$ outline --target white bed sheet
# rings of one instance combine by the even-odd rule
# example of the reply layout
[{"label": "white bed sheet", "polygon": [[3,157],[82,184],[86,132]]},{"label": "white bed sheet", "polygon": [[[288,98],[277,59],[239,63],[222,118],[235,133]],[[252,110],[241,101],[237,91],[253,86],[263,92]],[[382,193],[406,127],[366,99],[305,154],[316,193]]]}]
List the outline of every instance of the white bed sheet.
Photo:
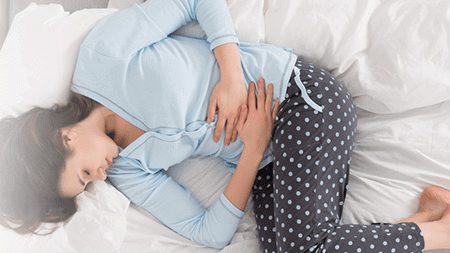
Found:
[{"label": "white bed sheet", "polygon": [[[274,0],[229,0],[228,4],[240,39],[293,48],[294,52],[302,58],[327,69],[345,84],[352,95],[358,108],[358,125],[347,196],[342,219],[343,223],[393,222],[416,212],[421,190],[427,186],[436,185],[450,189],[450,71],[450,6],[447,0],[425,1],[383,0],[321,0],[317,1],[299,0],[294,1]],[[79,201],[85,201],[82,210],[75,215],[85,221],[90,217],[95,217],[93,210],[105,210],[112,227],[99,217],[91,221],[90,231],[81,232],[80,227],[64,227],[56,233],[43,239],[35,236],[23,237],[16,236],[4,230],[0,230],[0,244],[16,252],[47,252],[75,252],[81,248],[85,252],[102,252],[99,248],[86,238],[92,233],[107,252],[219,252],[191,242],[171,231],[145,212],[133,206],[128,207],[127,200],[107,184],[101,182],[93,185],[85,195],[97,192],[90,197],[82,195]],[[190,188],[194,196],[207,206],[216,198],[230,176],[227,170],[219,161],[212,158],[195,158],[169,170],[172,176]],[[259,252],[256,227],[250,202],[243,220],[232,242],[221,252]],[[107,201],[102,205],[98,198],[101,192],[115,196],[115,201]],[[179,33],[190,32],[202,36],[193,23]]]},{"label": "white bed sheet", "polygon": [[[246,212],[230,244],[223,249],[219,250],[208,248],[193,242],[173,232],[144,210],[133,206],[129,210],[127,216],[128,225],[127,228],[127,235],[120,251],[125,252],[209,252],[222,252],[226,253],[239,252],[259,252],[260,248],[257,236],[256,224],[252,210],[253,202],[250,200],[246,208]],[[199,202],[208,207],[214,203],[225,188],[228,181],[231,177],[231,173],[220,159],[209,157],[199,157],[187,160],[181,164],[173,167],[167,173],[177,181],[191,190],[192,194]]]},{"label": "white bed sheet", "polygon": [[44,4],[53,3],[60,4],[64,7],[66,11],[73,12],[81,9],[88,8],[103,8],[107,7],[108,0],[94,0],[96,1],[88,0],[75,0],[77,1],[69,0],[7,0],[0,0],[0,49],[8,32],[10,26],[15,15],[19,12],[25,9],[31,2],[35,2],[39,4]]}]

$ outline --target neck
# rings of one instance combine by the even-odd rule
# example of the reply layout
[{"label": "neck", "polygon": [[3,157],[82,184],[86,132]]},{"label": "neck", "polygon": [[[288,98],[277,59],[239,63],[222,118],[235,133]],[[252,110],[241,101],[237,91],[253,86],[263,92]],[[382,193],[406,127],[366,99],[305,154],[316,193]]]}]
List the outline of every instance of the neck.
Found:
[{"label": "neck", "polygon": [[115,122],[116,122],[115,117],[116,114],[107,108],[103,106],[101,106],[95,109],[95,110],[99,112],[100,116],[99,114],[100,118],[97,120],[101,121],[98,123],[102,126],[103,130],[106,134],[110,134],[115,132],[116,125]]},{"label": "neck", "polygon": [[92,123],[96,125],[93,127],[101,127],[101,131],[108,135],[115,141],[117,145],[122,146],[120,147],[125,148],[140,136],[146,132],[133,125],[116,114],[104,106],[99,106],[101,107],[95,109],[91,114],[92,118]]},{"label": "neck", "polygon": [[114,133],[115,129],[115,119],[114,115],[115,115],[112,111],[107,108],[103,106],[99,106],[92,111],[87,118],[77,124],[82,125],[83,125],[89,129],[93,130],[94,131],[103,132],[106,134]]}]

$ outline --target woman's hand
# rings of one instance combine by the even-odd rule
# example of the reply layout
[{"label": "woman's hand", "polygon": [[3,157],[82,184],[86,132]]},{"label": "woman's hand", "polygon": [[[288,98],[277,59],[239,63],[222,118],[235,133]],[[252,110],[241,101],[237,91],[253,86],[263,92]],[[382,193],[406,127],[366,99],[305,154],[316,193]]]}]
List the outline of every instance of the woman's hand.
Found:
[{"label": "woman's hand", "polygon": [[244,82],[244,78],[237,75],[238,77],[222,76],[221,80],[217,83],[211,95],[208,111],[207,122],[212,122],[216,113],[216,108],[218,108],[218,117],[214,134],[214,141],[218,142],[226,124],[224,145],[228,146],[231,141],[236,141],[237,137],[237,131],[235,127],[238,120],[239,113],[238,112],[239,106],[243,104],[247,104],[247,90]]},{"label": "woman's hand", "polygon": [[256,98],[255,91],[256,87],[254,83],[250,83],[248,94],[248,109],[244,104],[240,108],[240,113],[238,122],[236,127],[244,146],[257,153],[262,155],[265,151],[270,141],[273,126],[279,107],[279,100],[277,97],[273,110],[272,109],[273,85],[269,84],[267,87],[267,97],[265,93],[265,81],[261,78],[258,82],[258,94]]},{"label": "woman's hand", "polygon": [[238,121],[239,112],[238,111],[240,105],[247,104],[247,89],[244,81],[244,77],[239,54],[237,43],[228,43],[215,47],[214,52],[220,69],[221,79],[216,85],[211,95],[207,115],[207,122],[210,123],[214,120],[217,108],[218,119],[217,117],[216,127],[213,138],[214,142],[218,142],[226,124],[224,144],[228,146],[231,141],[236,141],[237,137],[237,131],[235,126]]},{"label": "woman's hand", "polygon": [[239,117],[236,128],[244,144],[244,148],[236,168],[223,193],[231,203],[241,210],[245,210],[246,205],[250,196],[257,172],[265,151],[270,141],[274,122],[279,106],[279,100],[277,97],[272,111],[273,85],[269,84],[267,88],[267,96],[266,96],[264,79],[258,80],[258,93],[257,98],[255,94],[256,87],[254,83],[250,83],[248,94],[248,109],[245,103],[240,108]]}]

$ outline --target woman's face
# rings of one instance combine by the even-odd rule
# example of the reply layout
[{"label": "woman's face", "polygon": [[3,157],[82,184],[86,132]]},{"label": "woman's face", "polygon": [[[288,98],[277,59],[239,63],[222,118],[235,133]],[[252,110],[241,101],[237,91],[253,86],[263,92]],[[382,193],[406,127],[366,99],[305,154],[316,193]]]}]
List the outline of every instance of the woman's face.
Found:
[{"label": "woman's face", "polygon": [[65,168],[61,173],[59,186],[61,195],[65,197],[74,197],[83,191],[88,183],[93,181],[106,179],[106,171],[112,163],[113,158],[117,156],[119,152],[118,147],[114,141],[104,133],[104,131],[92,129],[81,124],[78,124],[71,128],[62,130],[62,135],[67,138],[67,146],[71,149],[71,154],[66,160]]}]

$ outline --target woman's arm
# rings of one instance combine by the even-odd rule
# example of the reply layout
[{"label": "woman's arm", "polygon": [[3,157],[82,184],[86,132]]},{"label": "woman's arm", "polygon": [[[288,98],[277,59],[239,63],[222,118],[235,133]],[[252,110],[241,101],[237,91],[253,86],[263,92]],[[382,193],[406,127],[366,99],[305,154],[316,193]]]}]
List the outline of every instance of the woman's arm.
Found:
[{"label": "woman's arm", "polygon": [[246,104],[246,89],[237,45],[238,41],[225,0],[149,0],[144,3],[112,14],[104,19],[92,30],[83,43],[81,50],[82,55],[90,55],[97,53],[95,57],[97,62],[100,57],[105,61],[118,60],[127,60],[141,49],[165,39],[170,34],[180,27],[192,20],[197,20],[206,34],[208,40],[218,62],[221,74],[221,79],[217,84],[210,99],[207,122],[212,123],[218,107],[218,119],[214,139],[217,143],[226,125],[225,138],[225,145],[229,145],[230,141],[235,141],[237,137],[237,132],[235,128],[238,107],[242,104]]},{"label": "woman's arm", "polygon": [[211,50],[222,44],[234,42],[238,44],[238,39],[235,33],[230,14],[225,0],[149,0],[140,5],[136,4],[130,8],[118,11],[101,20],[90,33],[82,45],[105,56],[117,58],[128,58],[141,49],[166,38],[170,34],[187,23],[192,20],[197,20],[206,34]]},{"label": "woman's arm", "polygon": [[[240,119],[237,128],[245,146],[237,167],[223,194],[209,209],[205,208],[194,199],[186,188],[180,185],[159,170],[147,168],[139,161],[134,159],[119,157],[115,159],[113,164],[107,172],[110,182],[135,204],[149,212],[171,229],[192,240],[210,247],[223,248],[230,242],[243,215],[262,156],[269,142],[274,117],[278,109],[278,99],[272,113],[270,113],[272,104],[272,92],[273,86],[269,84],[267,99],[264,103],[264,85],[262,81],[258,99],[258,108],[256,108],[255,95],[255,86],[251,84],[249,95],[249,110],[244,106],[240,112]],[[265,108],[260,103],[265,104]]]},{"label": "woman's arm", "polygon": [[221,79],[216,85],[211,95],[208,109],[207,122],[211,124],[218,108],[218,118],[216,123],[216,127],[214,135],[214,141],[217,143],[226,125],[224,145],[228,146],[231,141],[236,141],[237,137],[237,132],[235,125],[238,120],[238,109],[240,105],[247,104],[247,89],[245,85],[237,43],[227,43],[219,46],[214,49],[214,53],[220,69]]},{"label": "woman's arm", "polygon": [[248,95],[248,110],[246,106],[241,106],[240,111],[239,120],[236,127],[241,139],[244,144],[244,148],[237,166],[224,192],[224,194],[232,204],[241,210],[244,210],[251,192],[252,187],[261,161],[264,153],[270,141],[273,124],[279,107],[279,99],[276,100],[272,111],[273,84],[267,85],[267,97],[265,94],[265,84],[263,79],[258,80],[258,94],[256,99],[255,92],[256,88],[254,83],[250,84]]},{"label": "woman's arm", "polygon": [[222,193],[216,202],[208,209],[204,207],[190,194],[189,190],[176,182],[170,177],[164,174],[162,170],[151,169],[144,167],[140,161],[128,158],[124,158],[119,156],[108,171],[108,177],[112,184],[136,205],[144,209],[155,217],[165,225],[181,235],[191,240],[209,247],[221,249],[229,244],[244,214],[244,212],[235,207]]}]

